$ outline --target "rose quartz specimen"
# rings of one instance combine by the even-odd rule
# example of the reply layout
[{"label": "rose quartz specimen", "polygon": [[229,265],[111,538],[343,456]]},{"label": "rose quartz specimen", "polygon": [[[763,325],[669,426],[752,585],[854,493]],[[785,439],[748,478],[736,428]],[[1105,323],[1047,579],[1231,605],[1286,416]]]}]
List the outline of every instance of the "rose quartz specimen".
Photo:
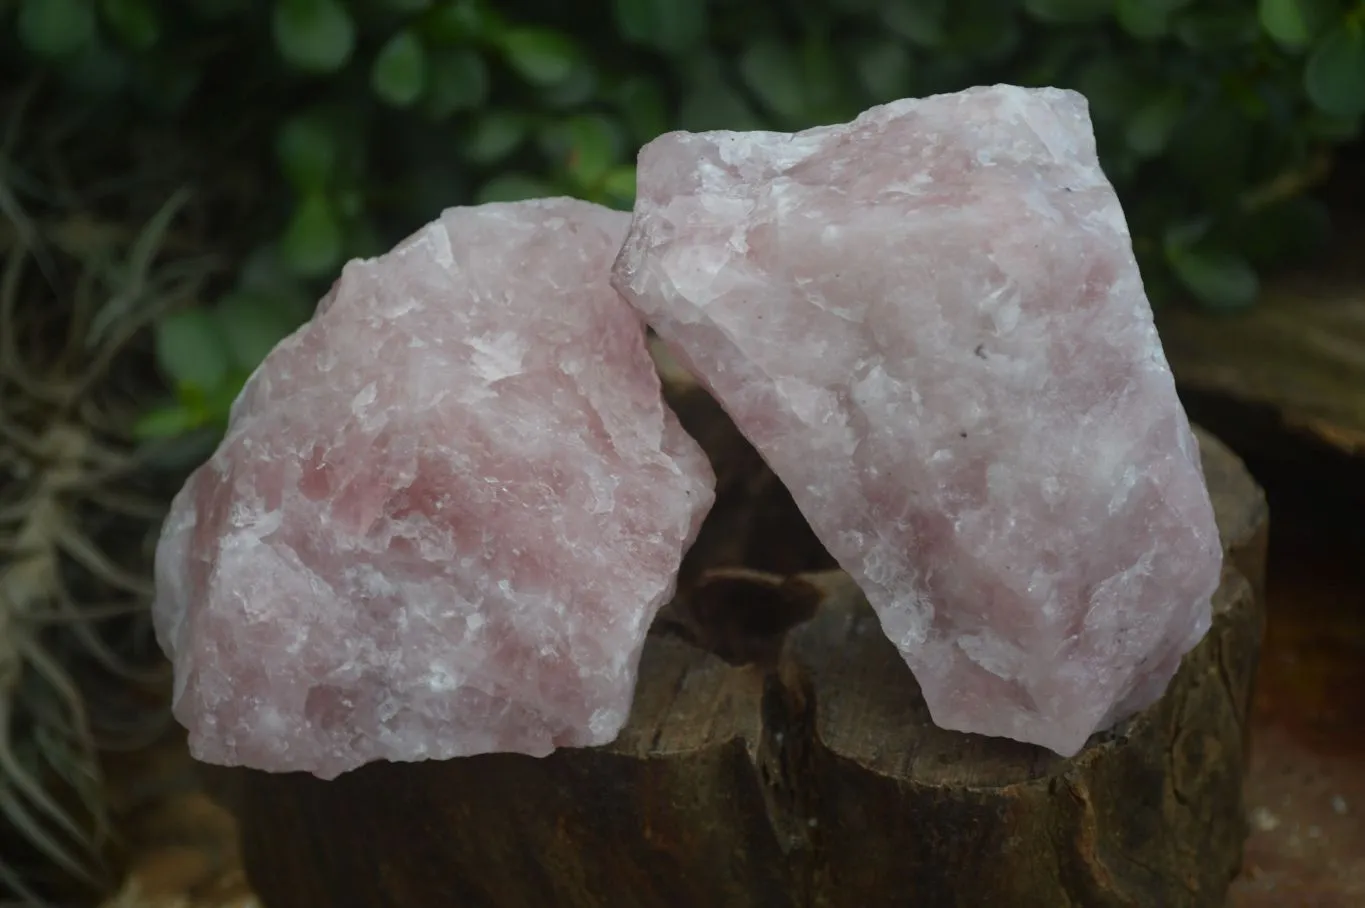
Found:
[{"label": "rose quartz specimen", "polygon": [[827,548],[860,585],[921,686],[935,722],[945,728],[1013,738],[1073,755],[1091,735],[1159,699],[1181,660],[1210,627],[1210,598],[1220,578],[1221,548],[1193,437],[1159,343],[1119,202],[1099,167],[1086,102],[1075,92],[998,86],[874,107],[850,123],[795,133],[671,133],[641,151],[635,219],[613,281],[718,400],[783,480]]},{"label": "rose quartz specimen", "polygon": [[497,751],[544,755],[559,747],[603,744],[614,738],[628,715],[645,631],[674,588],[679,563],[712,501],[714,477],[704,455],[663,403],[639,318],[607,282],[630,216],[578,201],[559,199],[452,209],[383,257],[349,263],[311,321],[272,351],[235,403],[226,438],[175,499],[157,551],[155,629],[175,668],[174,709],[199,760],[276,771],[304,770],[326,779],[370,761],[437,759]]}]

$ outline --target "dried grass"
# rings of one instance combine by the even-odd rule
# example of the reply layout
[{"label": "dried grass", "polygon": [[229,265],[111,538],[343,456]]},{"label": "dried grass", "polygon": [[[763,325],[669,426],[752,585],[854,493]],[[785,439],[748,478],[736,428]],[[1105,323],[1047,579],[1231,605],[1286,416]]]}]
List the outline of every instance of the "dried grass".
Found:
[{"label": "dried grass", "polygon": [[[42,905],[52,882],[73,882],[88,895],[110,889],[111,832],[100,767],[102,749],[140,747],[161,731],[166,721],[164,665],[158,660],[147,617],[151,552],[167,489],[145,463],[159,452],[133,444],[128,429],[157,386],[145,352],[146,328],[162,311],[199,299],[222,264],[180,231],[195,198],[188,190],[166,192],[164,172],[110,179],[79,130],[54,119],[37,83],[3,99],[0,144],[0,905]],[[125,226],[150,196],[161,201],[134,229]],[[94,203],[81,188],[98,188]]]}]

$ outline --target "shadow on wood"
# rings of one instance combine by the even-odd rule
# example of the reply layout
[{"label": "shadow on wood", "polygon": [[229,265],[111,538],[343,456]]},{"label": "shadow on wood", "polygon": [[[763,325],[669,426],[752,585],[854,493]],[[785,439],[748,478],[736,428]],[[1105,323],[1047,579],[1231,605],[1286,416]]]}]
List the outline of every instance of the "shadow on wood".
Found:
[{"label": "shadow on wood", "polygon": [[[664,908],[839,906],[1076,908],[1219,906],[1239,865],[1245,832],[1241,786],[1247,758],[1246,722],[1263,621],[1261,604],[1267,513],[1261,492],[1226,447],[1201,434],[1206,469],[1228,558],[1210,635],[1186,659],[1167,695],[1153,708],[1094,740],[1071,761],[1016,742],[944,731],[932,725],[914,679],[880,629],[869,607],[839,572],[818,571],[793,579],[756,570],[743,547],[700,542],[698,552],[750,571],[692,572],[696,600],[719,581],[732,608],[743,609],[747,582],[757,612],[717,629],[705,609],[677,606],[646,645],[632,719],[610,747],[557,752],[544,760],[505,754],[417,764],[372,764],[327,783],[305,775],[230,771],[249,876],[267,908]],[[786,633],[785,645],[736,646],[746,627],[769,639]],[[790,603],[795,620],[782,619],[782,602]]]}]

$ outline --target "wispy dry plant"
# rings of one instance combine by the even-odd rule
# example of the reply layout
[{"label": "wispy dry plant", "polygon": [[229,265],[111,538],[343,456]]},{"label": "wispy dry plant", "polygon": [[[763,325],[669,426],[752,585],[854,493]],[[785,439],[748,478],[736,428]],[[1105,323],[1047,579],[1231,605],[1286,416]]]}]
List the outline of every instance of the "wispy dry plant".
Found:
[{"label": "wispy dry plant", "polygon": [[134,443],[129,431],[155,384],[145,343],[146,328],[163,310],[197,299],[218,263],[176,237],[191,198],[186,191],[173,193],[152,216],[133,228],[123,226],[136,205],[92,206],[89,195],[98,189],[105,201],[138,190],[108,174],[92,189],[89,169],[74,175],[61,151],[84,141],[78,131],[40,125],[35,87],[8,102],[0,138],[0,904],[7,893],[21,904],[43,905],[53,880],[99,890],[107,885],[110,832],[99,762],[101,750],[144,745],[165,724],[164,669],[155,654],[147,613],[152,545],[166,499],[145,461],[155,453]]}]

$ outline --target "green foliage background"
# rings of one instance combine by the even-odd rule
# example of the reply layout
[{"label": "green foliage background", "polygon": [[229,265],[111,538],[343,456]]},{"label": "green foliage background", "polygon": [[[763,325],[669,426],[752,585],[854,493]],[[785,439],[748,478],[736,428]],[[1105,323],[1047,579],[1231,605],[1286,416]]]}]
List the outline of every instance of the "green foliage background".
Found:
[{"label": "green foliage background", "polygon": [[1105,167],[1124,200],[1149,291],[1156,302],[1182,294],[1210,307],[1233,309],[1254,303],[1264,271],[1305,258],[1328,237],[1327,209],[1307,193],[1332,168],[1333,150],[1357,139],[1365,109],[1365,0],[701,0],[164,0],[0,0],[0,66],[13,72],[45,71],[63,84],[65,103],[94,110],[91,127],[112,142],[138,121],[172,117],[204,159],[203,179],[228,171],[255,174],[257,221],[224,225],[224,237],[252,236],[238,282],[211,305],[177,312],[158,323],[157,356],[176,400],[147,414],[140,428],[146,436],[174,435],[221,422],[244,378],[276,341],[306,317],[314,298],[347,257],[377,253],[450,204],[564,193],[627,208],[634,197],[633,151],[667,129],[792,129],[848,119],[872,104],[999,81],[1078,88],[1089,98]]}]

